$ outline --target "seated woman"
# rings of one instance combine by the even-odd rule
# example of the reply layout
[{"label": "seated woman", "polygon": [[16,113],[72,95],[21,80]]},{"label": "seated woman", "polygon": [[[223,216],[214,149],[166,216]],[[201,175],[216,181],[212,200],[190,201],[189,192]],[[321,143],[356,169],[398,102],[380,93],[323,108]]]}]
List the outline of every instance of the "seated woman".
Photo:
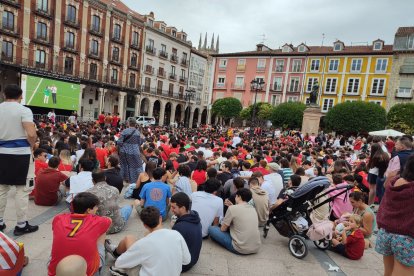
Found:
[{"label": "seated woman", "polygon": [[157,165],[153,162],[148,162],[145,167],[145,171],[141,173],[139,175],[132,193],[132,195],[131,197],[135,199],[141,199],[139,195],[144,185],[148,183],[152,182],[153,178],[152,174],[155,169]]},{"label": "seated woman", "polygon": [[373,211],[365,202],[365,195],[360,192],[354,192],[349,195],[349,200],[354,209],[352,213],[360,215],[362,219],[361,224],[360,230],[361,230],[364,236],[365,240],[365,248],[367,248],[371,245],[369,240],[373,232],[376,227],[376,219]]}]

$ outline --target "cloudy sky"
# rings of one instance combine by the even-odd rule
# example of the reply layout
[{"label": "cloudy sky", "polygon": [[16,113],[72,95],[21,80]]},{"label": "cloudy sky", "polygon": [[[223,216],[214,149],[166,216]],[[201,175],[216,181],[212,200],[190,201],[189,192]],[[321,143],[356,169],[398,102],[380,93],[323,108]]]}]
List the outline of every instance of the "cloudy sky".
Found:
[{"label": "cloudy sky", "polygon": [[175,26],[179,30],[183,29],[189,35],[189,39],[197,46],[201,34],[209,33],[208,45],[210,45],[211,33],[220,34],[220,53],[254,50],[256,44],[263,41],[263,35],[265,35],[264,43],[272,48],[278,48],[287,42],[296,45],[304,42],[310,45],[321,45],[323,36],[325,34],[324,45],[331,45],[337,39],[344,41],[346,45],[353,43],[368,44],[379,37],[388,44],[392,44],[395,31],[400,26],[414,26],[414,0],[268,0],[123,0],[129,7],[142,14],[147,14],[152,10],[155,14],[155,19],[164,21],[169,25]]}]

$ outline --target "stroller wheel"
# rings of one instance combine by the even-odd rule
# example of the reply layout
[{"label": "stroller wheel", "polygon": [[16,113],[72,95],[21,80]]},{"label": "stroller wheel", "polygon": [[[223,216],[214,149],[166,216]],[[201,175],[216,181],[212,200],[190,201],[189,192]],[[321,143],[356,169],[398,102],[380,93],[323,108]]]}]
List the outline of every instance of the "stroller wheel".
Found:
[{"label": "stroller wheel", "polygon": [[298,235],[293,235],[289,240],[289,249],[292,255],[297,258],[300,259],[304,258],[307,255],[308,251],[308,250],[305,239],[302,237]]},{"label": "stroller wheel", "polygon": [[317,248],[322,249],[320,250],[325,250],[329,248],[331,241],[327,239],[320,239],[322,240],[314,241],[313,242]]}]

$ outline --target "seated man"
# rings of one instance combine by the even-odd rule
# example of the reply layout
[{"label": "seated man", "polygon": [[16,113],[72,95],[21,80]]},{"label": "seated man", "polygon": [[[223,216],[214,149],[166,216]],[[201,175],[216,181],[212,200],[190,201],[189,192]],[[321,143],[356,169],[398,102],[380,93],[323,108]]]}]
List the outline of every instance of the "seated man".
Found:
[{"label": "seated man", "polygon": [[191,197],[192,205],[191,209],[199,214],[201,220],[202,228],[202,232],[203,238],[208,236],[208,229],[210,225],[219,225],[219,218],[223,216],[223,201],[220,197],[216,196],[218,190],[221,185],[220,181],[214,178],[209,178],[204,185],[204,191],[200,191],[192,193]]},{"label": "seated man", "polygon": [[87,273],[87,264],[85,259],[80,256],[76,255],[69,255],[61,260],[58,264],[56,268],[56,276],[87,276],[86,271]]},{"label": "seated man", "polygon": [[95,186],[86,191],[95,195],[99,198],[100,202],[96,214],[102,216],[106,216],[112,220],[112,224],[107,234],[119,233],[124,228],[131,214],[134,205],[127,205],[121,208],[118,206],[119,198],[119,193],[118,189],[108,184],[105,179],[105,175],[104,171],[96,171],[92,173],[92,179]]},{"label": "seated man", "polygon": [[72,176],[66,180],[65,185],[69,192],[66,201],[70,204],[77,193],[84,192],[93,187],[92,174],[95,165],[93,161],[86,159],[80,159],[78,165],[79,163],[79,168],[80,172],[76,175]]},{"label": "seated man", "polygon": [[94,215],[98,209],[99,199],[94,195],[83,191],[75,196],[72,203],[74,213],[66,213],[55,216],[52,223],[53,239],[50,263],[48,267],[48,275],[56,275],[56,267],[62,259],[70,255],[78,255],[84,258],[87,263],[87,275],[93,275],[98,272],[104,266],[105,258],[105,252],[104,243],[107,231],[111,224],[111,219]]},{"label": "seated man", "polygon": [[177,276],[181,274],[182,266],[191,262],[191,256],[185,241],[181,234],[176,231],[162,228],[162,218],[159,211],[156,207],[151,206],[143,209],[140,214],[140,218],[144,225],[145,229],[149,231],[144,237],[138,240],[132,236],[127,236],[120,242],[118,246],[113,245],[110,240],[106,240],[105,245],[106,250],[116,259],[115,265],[110,268],[112,275],[128,275],[125,270],[131,269],[140,265],[141,267],[139,275],[162,275]]},{"label": "seated man", "polygon": [[64,186],[60,184],[68,178],[67,175],[59,171],[58,167],[60,163],[60,157],[51,157],[48,163],[48,168],[44,169],[40,171],[36,178],[36,186],[34,194],[34,201],[36,205],[47,206],[52,206],[58,204],[64,196],[65,190]]},{"label": "seated man", "polygon": [[171,229],[178,231],[183,237],[187,245],[191,255],[191,261],[188,265],[183,265],[182,272],[185,272],[191,269],[197,262],[199,258],[200,253],[202,244],[202,227],[200,221],[199,214],[195,211],[191,211],[190,208],[191,201],[188,195],[182,192],[174,194],[171,198],[171,209],[173,213],[177,216],[177,220]]},{"label": "seated man", "polygon": [[212,240],[215,241],[230,251],[237,254],[250,254],[257,253],[260,248],[261,242],[258,226],[258,217],[254,207],[247,203],[252,199],[252,192],[248,189],[242,188],[236,192],[236,205],[230,206],[221,224],[221,227],[217,226],[210,226],[208,232]]},{"label": "seated man", "polygon": [[144,207],[153,206],[157,207],[160,211],[163,221],[167,220],[169,208],[169,200],[171,196],[171,191],[169,185],[165,183],[167,175],[165,169],[161,168],[156,168],[153,172],[153,177],[154,181],[146,184],[142,189],[140,195],[141,200],[140,205],[137,205],[137,211],[139,215]]},{"label": "seated man", "polygon": [[250,202],[254,207],[257,213],[258,217],[259,227],[265,226],[269,217],[269,200],[268,193],[264,190],[260,188],[259,181],[257,178],[250,178],[249,182],[250,190],[252,193],[252,201]]}]

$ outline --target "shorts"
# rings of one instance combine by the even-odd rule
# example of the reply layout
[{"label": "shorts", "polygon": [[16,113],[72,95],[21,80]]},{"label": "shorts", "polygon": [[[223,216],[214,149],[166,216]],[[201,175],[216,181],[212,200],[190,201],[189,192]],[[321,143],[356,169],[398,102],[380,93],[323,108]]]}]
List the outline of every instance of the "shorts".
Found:
[{"label": "shorts", "polygon": [[328,249],[343,256],[348,258],[347,254],[346,253],[346,248],[344,244],[339,244],[336,246],[332,246]]},{"label": "shorts", "polygon": [[5,185],[26,185],[27,177],[28,175],[31,156],[30,154],[24,155],[0,154],[0,184]]},{"label": "shorts", "polygon": [[377,181],[377,179],[378,175],[369,173],[368,174],[367,180],[370,185],[376,185]]},{"label": "shorts", "polygon": [[377,237],[375,250],[380,254],[386,256],[390,256],[394,255],[394,258],[398,260],[402,264],[409,267],[414,267],[414,238],[410,237],[410,236],[394,234],[390,233],[383,229],[380,229]]}]

